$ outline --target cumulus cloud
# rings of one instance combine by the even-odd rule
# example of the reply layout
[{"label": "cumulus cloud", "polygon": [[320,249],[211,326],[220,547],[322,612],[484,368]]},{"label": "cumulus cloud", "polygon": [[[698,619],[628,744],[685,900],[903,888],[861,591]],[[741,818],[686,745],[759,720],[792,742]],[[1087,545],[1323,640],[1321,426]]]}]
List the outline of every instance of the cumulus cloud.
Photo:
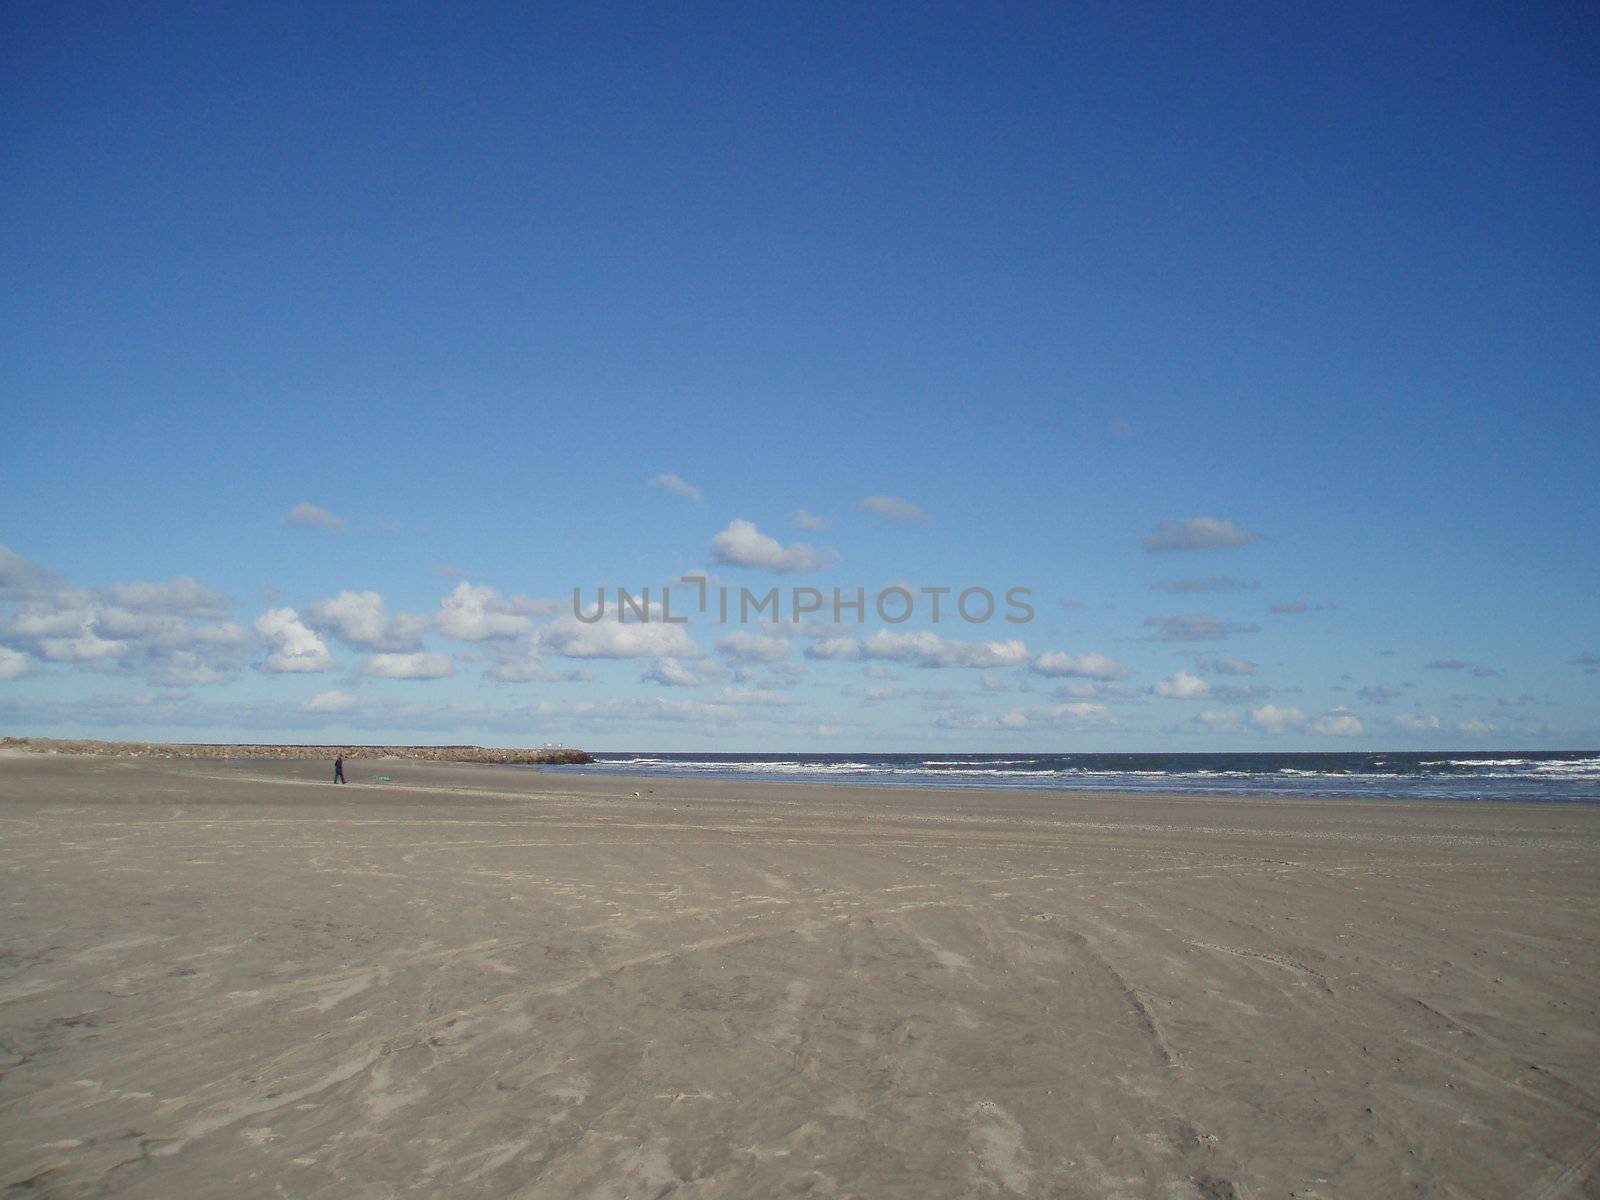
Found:
[{"label": "cumulus cloud", "polygon": [[35,644],[39,656],[50,662],[83,663],[97,662],[120,657],[128,652],[128,643],[120,640],[103,638],[90,624],[85,624],[76,635],[68,637],[40,637]]},{"label": "cumulus cloud", "polygon": [[231,615],[227,601],[214,591],[185,576],[162,582],[141,582],[115,583],[105,590],[105,596],[113,606],[139,612],[162,613],[199,619],[222,620]]},{"label": "cumulus cloud", "polygon": [[418,651],[409,653],[387,652],[371,654],[362,667],[362,674],[375,677],[402,680],[431,680],[446,677],[453,674],[453,666],[448,656],[442,653],[427,651]]},{"label": "cumulus cloud", "polygon": [[723,677],[724,672],[707,661],[685,661],[671,657],[665,657],[654,662],[639,678],[644,682],[652,682],[665,686],[698,687]]},{"label": "cumulus cloud", "polygon": [[282,523],[290,527],[329,530],[340,530],[346,525],[344,519],[323,508],[308,502],[303,501],[293,507],[282,519]]},{"label": "cumulus cloud", "polygon": [[1024,732],[1039,730],[1089,730],[1106,728],[1117,723],[1116,717],[1104,705],[1088,702],[1072,702],[1027,708],[1014,708],[997,716],[960,709],[946,711],[937,718],[935,725],[944,729]]},{"label": "cumulus cloud", "polygon": [[1282,707],[1272,704],[1265,704],[1249,712],[1249,722],[1258,729],[1270,733],[1277,733],[1304,725],[1307,716],[1302,710],[1292,707]]},{"label": "cumulus cloud", "polygon": [[769,693],[764,696],[740,689],[730,689],[725,693],[707,697],[650,696],[620,697],[605,700],[562,703],[540,702],[532,710],[536,717],[549,721],[569,721],[575,724],[648,723],[686,724],[704,727],[729,728],[750,722],[794,724],[796,719],[790,699],[779,693]]},{"label": "cumulus cloud", "polygon": [[[1134,689],[1121,684],[1100,680],[1076,678],[1068,679],[1055,687],[1052,692],[1055,697],[1063,699],[1128,699],[1137,695]],[[1018,691],[1028,691],[1032,688],[1024,680],[1018,687]]]},{"label": "cumulus cloud", "polygon": [[1197,658],[1196,669],[1207,673],[1231,676],[1250,676],[1255,674],[1257,670],[1256,664],[1248,660],[1224,656]]},{"label": "cumulus cloud", "polygon": [[1029,667],[1033,673],[1048,677],[1072,677],[1099,680],[1114,680],[1124,678],[1128,672],[1122,664],[1098,652],[1090,652],[1077,656],[1072,656],[1060,651],[1047,651],[1034,658]]},{"label": "cumulus cloud", "polygon": [[590,624],[583,623],[570,615],[558,619],[535,633],[531,643],[535,651],[570,658],[594,659],[677,658],[700,658],[701,654],[681,625],[657,621],[629,623],[606,619]]},{"label": "cumulus cloud", "polygon": [[905,522],[926,522],[930,519],[927,513],[915,504],[902,498],[880,495],[865,496],[857,506],[862,511],[871,513],[892,521]]},{"label": "cumulus cloud", "polygon": [[733,566],[765,569],[781,573],[807,572],[825,569],[837,559],[832,550],[819,550],[802,542],[785,547],[775,539],[763,533],[749,520],[735,519],[723,530],[714,536],[712,543],[712,556],[717,563]]},{"label": "cumulus cloud", "polygon": [[1173,579],[1161,581],[1151,585],[1153,589],[1175,594],[1186,594],[1205,593],[1235,590],[1260,589],[1260,581],[1222,577],[1207,577],[1203,578]]},{"label": "cumulus cloud", "polygon": [[394,652],[411,651],[420,648],[422,634],[427,622],[424,617],[414,614],[388,614],[382,597],[378,592],[345,590],[330,598],[306,607],[304,618],[307,624],[320,631],[332,633],[345,643],[365,650]]},{"label": "cumulus cloud", "polygon": [[1155,615],[1146,619],[1143,625],[1156,631],[1143,640],[1158,642],[1184,642],[1220,640],[1237,633],[1253,633],[1259,630],[1259,625],[1230,622],[1214,616],[1202,615]]},{"label": "cumulus cloud", "polygon": [[792,517],[792,522],[796,528],[811,531],[819,531],[827,528],[829,524],[828,519],[811,513],[803,508],[794,510]]},{"label": "cumulus cloud", "polygon": [[502,683],[578,683],[594,681],[596,675],[587,668],[552,669],[543,662],[535,645],[530,639],[511,645],[499,643],[494,651],[497,662],[485,672],[485,678]]},{"label": "cumulus cloud", "polygon": [[256,621],[255,628],[268,644],[269,652],[261,668],[270,673],[316,673],[332,669],[336,665],[321,638],[302,622],[296,610],[286,607],[270,609]]},{"label": "cumulus cloud", "polygon": [[1230,522],[1207,516],[1200,516],[1174,521],[1162,521],[1142,541],[1146,552],[1157,553],[1177,551],[1222,549],[1244,546],[1260,539],[1260,535],[1240,528]]},{"label": "cumulus cloud", "polygon": [[31,658],[28,654],[0,645],[0,679],[15,679],[31,672],[33,665]]},{"label": "cumulus cloud", "polygon": [[50,594],[64,587],[64,581],[57,571],[34,562],[0,544],[0,599],[24,598]]},{"label": "cumulus cloud", "polygon": [[1180,670],[1169,678],[1158,682],[1151,688],[1155,695],[1168,698],[1184,700],[1192,700],[1206,697],[1211,691],[1211,686],[1199,676]]},{"label": "cumulus cloud", "polygon": [[[195,649],[173,648],[158,656],[151,657],[144,667],[146,677],[151,683],[166,687],[188,687],[220,684],[232,678],[231,662],[221,663],[216,655]],[[237,656],[230,652],[227,657],[230,661]]]},{"label": "cumulus cloud", "polygon": [[244,630],[228,621],[226,601],[188,577],[164,582],[116,583],[101,589],[65,587],[58,574],[13,556],[0,561],[13,611],[0,617],[0,635],[17,651],[47,662],[74,664],[100,673],[143,674],[150,682],[169,685],[219,682],[241,663],[248,639]]},{"label": "cumulus cloud", "polygon": [[647,480],[648,487],[667,491],[699,502],[703,501],[702,488],[688,482],[675,473],[662,473],[654,476]]},{"label": "cumulus cloud", "polygon": [[854,661],[863,657],[861,645],[854,638],[846,636],[835,636],[818,639],[804,651],[806,658],[817,660]]},{"label": "cumulus cloud", "polygon": [[531,631],[534,617],[552,612],[559,606],[554,601],[543,601],[521,596],[504,597],[490,586],[475,586],[463,580],[441,602],[436,621],[439,632],[450,639],[473,642],[519,637]]},{"label": "cumulus cloud", "polygon": [[861,641],[847,637],[826,638],[813,643],[805,652],[808,658],[838,660],[871,659],[886,660],[923,668],[995,668],[1020,665],[1028,659],[1028,650],[1021,640],[970,642],[950,640],[929,631],[901,633],[881,630]]},{"label": "cumulus cloud", "polygon": [[1398,714],[1391,718],[1392,724],[1401,731],[1411,734],[1421,734],[1426,732],[1440,730],[1442,721],[1436,716],[1411,713]]},{"label": "cumulus cloud", "polygon": [[716,644],[717,650],[731,659],[746,662],[775,662],[787,659],[790,655],[790,644],[786,639],[737,630],[720,639]]},{"label": "cumulus cloud", "polygon": [[1357,736],[1363,732],[1363,726],[1360,720],[1346,708],[1340,707],[1325,713],[1310,724],[1310,729],[1314,732],[1329,736]]}]

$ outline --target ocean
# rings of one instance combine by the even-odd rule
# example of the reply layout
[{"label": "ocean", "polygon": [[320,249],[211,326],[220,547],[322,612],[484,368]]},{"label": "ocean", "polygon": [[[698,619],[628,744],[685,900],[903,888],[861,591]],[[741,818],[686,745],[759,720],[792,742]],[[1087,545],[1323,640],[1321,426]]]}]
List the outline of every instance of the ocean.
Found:
[{"label": "ocean", "polygon": [[1291,753],[900,754],[800,753],[726,754],[690,753],[599,753],[595,765],[563,767],[562,772],[900,786],[997,787],[1073,791],[1089,790],[1519,802],[1600,803],[1600,751],[1486,751]]}]

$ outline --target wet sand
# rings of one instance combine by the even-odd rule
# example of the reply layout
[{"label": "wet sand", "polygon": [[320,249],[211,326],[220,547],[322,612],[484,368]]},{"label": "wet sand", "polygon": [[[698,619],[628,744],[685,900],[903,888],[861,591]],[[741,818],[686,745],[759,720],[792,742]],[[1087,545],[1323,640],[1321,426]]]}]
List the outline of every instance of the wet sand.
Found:
[{"label": "wet sand", "polygon": [[7,1195],[169,1197],[908,1197],[1568,1197],[1597,1195],[1600,1146],[1600,808],[975,792],[579,777],[552,770],[366,762],[336,791],[324,763],[123,760],[14,753],[0,757],[0,1186]]}]

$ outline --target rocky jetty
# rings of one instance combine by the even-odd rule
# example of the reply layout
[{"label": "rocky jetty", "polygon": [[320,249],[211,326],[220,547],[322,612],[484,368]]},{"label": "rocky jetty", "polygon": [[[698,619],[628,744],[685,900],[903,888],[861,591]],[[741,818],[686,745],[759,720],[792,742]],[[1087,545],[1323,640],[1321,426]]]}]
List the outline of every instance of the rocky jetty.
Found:
[{"label": "rocky jetty", "polygon": [[325,760],[341,755],[348,759],[397,759],[445,762],[532,765],[563,765],[592,763],[594,759],[586,752],[575,748],[504,749],[465,745],[423,746],[227,744],[204,744],[94,741],[90,740],[0,737],[0,749],[15,749],[41,753],[177,759],[286,759]]}]

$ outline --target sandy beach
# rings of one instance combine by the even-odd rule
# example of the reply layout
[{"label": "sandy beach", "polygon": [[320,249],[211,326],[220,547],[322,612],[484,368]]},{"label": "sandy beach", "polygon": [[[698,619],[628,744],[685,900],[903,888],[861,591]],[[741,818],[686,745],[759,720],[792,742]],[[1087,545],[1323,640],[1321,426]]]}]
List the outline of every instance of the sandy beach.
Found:
[{"label": "sandy beach", "polygon": [[163,1197],[907,1197],[1567,1197],[1600,1195],[1600,808],[947,791],[582,777],[551,769],[361,762],[341,789],[319,762],[130,760],[16,753],[0,756],[0,875],[5,916],[0,995],[0,1185],[10,1195]]}]

